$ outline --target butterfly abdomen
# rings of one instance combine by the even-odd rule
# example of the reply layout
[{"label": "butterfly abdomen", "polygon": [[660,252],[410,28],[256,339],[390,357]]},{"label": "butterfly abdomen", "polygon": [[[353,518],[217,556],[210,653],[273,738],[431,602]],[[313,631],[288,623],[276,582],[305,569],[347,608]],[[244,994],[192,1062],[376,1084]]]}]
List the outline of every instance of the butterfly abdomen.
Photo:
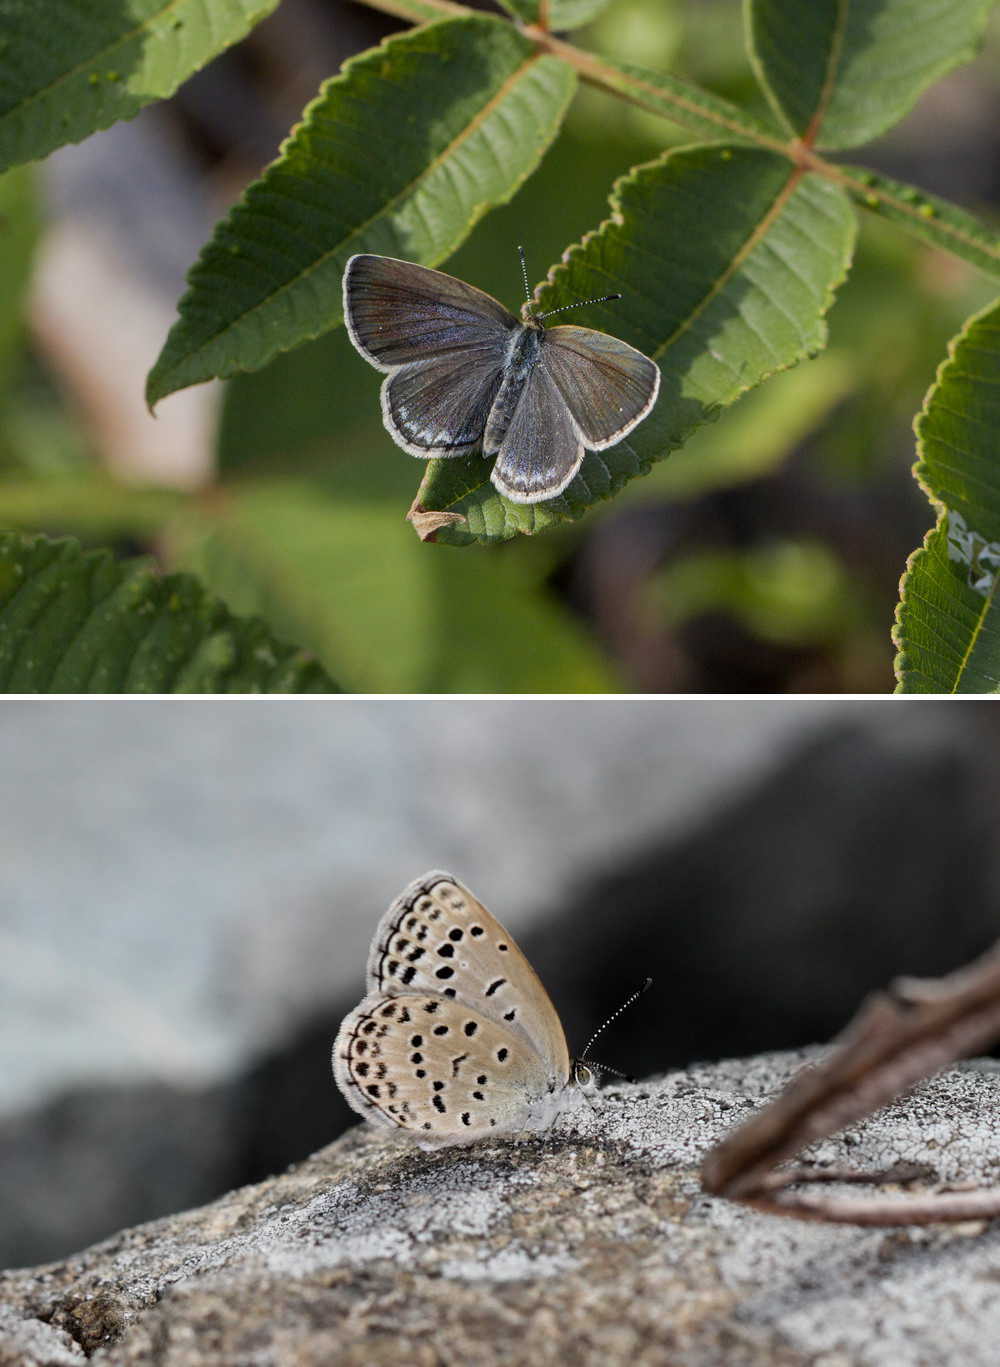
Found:
[{"label": "butterfly abdomen", "polygon": [[501,384],[489,414],[483,440],[483,455],[495,454],[499,449],[513,416],[528,378],[540,359],[543,330],[540,324],[529,323],[512,330]]}]

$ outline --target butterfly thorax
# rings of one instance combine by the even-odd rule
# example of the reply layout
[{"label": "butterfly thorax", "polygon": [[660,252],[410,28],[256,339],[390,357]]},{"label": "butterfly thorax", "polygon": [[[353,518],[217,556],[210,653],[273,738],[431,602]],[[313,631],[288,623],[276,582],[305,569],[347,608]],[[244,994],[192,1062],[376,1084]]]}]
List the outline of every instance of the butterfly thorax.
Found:
[{"label": "butterfly thorax", "polygon": [[508,347],[507,366],[525,379],[539,360],[544,330],[544,324],[532,316],[524,317],[521,324],[512,329]]}]

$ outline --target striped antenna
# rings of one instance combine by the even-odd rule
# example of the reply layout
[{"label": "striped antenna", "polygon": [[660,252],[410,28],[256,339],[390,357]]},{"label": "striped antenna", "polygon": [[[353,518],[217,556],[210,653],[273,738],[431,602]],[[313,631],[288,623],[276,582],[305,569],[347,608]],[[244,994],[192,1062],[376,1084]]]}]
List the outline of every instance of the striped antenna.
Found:
[{"label": "striped antenna", "polygon": [[[585,1061],[590,1049],[596,1040],[607,1028],[613,1022],[641,996],[649,989],[653,981],[652,977],[647,977],[641,986],[628,997],[604,1022],[592,1035],[583,1052],[579,1057],[579,1063]],[[599,1069],[606,1067],[605,1065],[593,1064]],[[606,1071],[615,1071],[610,1069]]]},{"label": "striped antenna", "polygon": [[577,301],[557,308],[536,316],[539,321],[564,311],[574,308],[591,304],[596,304],[619,299],[623,297],[621,293],[614,293],[608,295]]},{"label": "striped antenna", "polygon": [[526,265],[525,252],[523,246],[519,245],[517,249],[519,254],[526,301],[530,301],[530,293]]},{"label": "striped antenna", "polygon": [[[576,301],[539,315],[533,315],[537,322],[566,310],[591,304],[596,304],[619,299],[623,297],[621,293],[615,293],[604,296]],[[524,247],[520,244],[517,249],[520,261],[526,301],[530,303],[531,295],[528,280]]]}]

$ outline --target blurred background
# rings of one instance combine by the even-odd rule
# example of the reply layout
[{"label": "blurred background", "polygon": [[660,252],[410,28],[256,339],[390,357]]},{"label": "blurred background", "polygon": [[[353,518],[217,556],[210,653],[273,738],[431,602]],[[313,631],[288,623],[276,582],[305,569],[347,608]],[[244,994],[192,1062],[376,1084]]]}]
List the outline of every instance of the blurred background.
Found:
[{"label": "blurred background", "polygon": [[131,1224],[208,1200],[310,1154],[355,1120],[332,1083],[329,1048],[342,1016],[362,997],[366,949],[385,907],[410,880],[435,867],[455,872],[517,936],[551,992],[575,1051],[649,972],[654,987],[604,1035],[598,1058],[642,1078],[688,1062],[823,1041],[842,1027],[864,994],[902,972],[937,976],[976,956],[1000,935],[1000,712],[988,704],[740,701],[357,701],[260,704],[11,702],[0,709],[0,752],[5,798],[0,844],[0,1267],[55,1259]]},{"label": "blurred background", "polygon": [[[185,273],[222,213],[267,163],[324,78],[400,25],[347,0],[284,0],[274,15],[160,106],[0,181],[4,315],[0,320],[0,525],[81,536],[85,543],[154,554],[166,568],[193,568],[239,612],[259,611],[282,637],[311,647],[345,688],[360,691],[887,691],[893,686],[889,632],[904,563],[934,518],[910,474],[915,444],[910,426],[952,335],[992,295],[989,281],[865,213],[854,270],[830,317],[830,346],[820,357],[766,383],[617,498],[572,526],[496,548],[422,547],[403,520],[422,468],[392,445],[379,422],[378,375],[358,360],[340,327],[254,374],[169,397],[152,420],[142,404],[143,381],[173,320]],[[515,244],[526,243],[531,279],[539,279],[567,245],[603,219],[614,178],[690,134],[583,87],[555,146],[512,203],[486,217],[446,269],[515,304],[520,290]],[[1000,193],[1000,15],[981,57],[937,84],[892,134],[850,157],[940,194],[996,223]],[[693,80],[748,106],[761,102],[744,53],[740,0],[616,0],[579,42]]]}]

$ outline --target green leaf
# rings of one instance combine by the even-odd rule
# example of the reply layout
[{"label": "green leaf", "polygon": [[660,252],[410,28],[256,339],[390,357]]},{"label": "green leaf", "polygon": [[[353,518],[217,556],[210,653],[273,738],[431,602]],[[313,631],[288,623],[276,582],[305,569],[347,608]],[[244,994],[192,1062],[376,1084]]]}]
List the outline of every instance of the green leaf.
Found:
[{"label": "green leaf", "polygon": [[81,139],[122,119],[133,117],[143,106],[172,94],[182,82],[246,33],[276,7],[277,0],[97,0],[0,0],[0,169],[45,156],[55,148]]},{"label": "green leaf", "polygon": [[260,620],[237,618],[188,574],[162,577],[145,561],[116,562],[108,551],[83,552],[78,543],[0,533],[0,690],[7,692],[143,693],[336,692],[334,682],[302,651],[277,643]]},{"label": "green leaf", "polygon": [[454,250],[488,209],[509,199],[538,162],[556,132],[576,82],[572,70],[559,59],[543,55],[509,23],[484,16],[450,19],[393,38],[347,63],[341,75],[328,81],[275,161],[217,229],[192,271],[179,316],[149,377],[146,396],[151,405],[172,391],[210,378],[258,368],[275,355],[331,328],[342,319],[342,274],[347,259],[356,252],[369,251],[434,265]]},{"label": "green leaf", "polygon": [[0,300],[4,301],[0,315],[0,392],[5,391],[24,328],[21,301],[29,283],[30,271],[38,230],[38,219],[33,172],[27,168],[18,168],[0,176]]},{"label": "green leaf", "polygon": [[621,302],[579,309],[572,321],[615,334],[658,361],[663,379],[654,412],[626,440],[604,452],[587,454],[580,474],[558,499],[529,506],[503,500],[489,481],[490,463],[477,456],[429,462],[417,500],[422,509],[462,514],[467,522],[441,530],[437,540],[454,544],[501,540],[578,517],[683,443],[689,434],[763,379],[819,351],[827,338],[823,317],[849,264],[856,222],[847,197],[835,187],[796,170],[780,155],[752,148],[704,146],[674,151],[618,181],[612,197],[612,217],[568,251],[535,296],[541,310],[615,291],[623,293]]},{"label": "green leaf", "polygon": [[816,359],[775,376],[721,414],[719,421],[700,428],[671,458],[656,465],[648,477],[629,486],[620,497],[633,502],[693,499],[773,474],[830,415],[858,382],[857,368],[845,355],[827,351]]},{"label": "green leaf", "polygon": [[814,147],[843,148],[870,141],[898,121],[909,111],[925,88],[949,70],[974,56],[994,0],[806,0],[746,0],[747,29],[751,60],[772,105],[788,129]]},{"label": "green leaf", "polygon": [[615,60],[603,54],[598,58],[576,48],[575,56],[580,65],[581,74],[589,83],[705,138],[726,140],[730,142],[748,141],[780,151],[785,141],[776,126],[757,117],[741,107],[688,81],[629,62]]},{"label": "green leaf", "polygon": [[199,518],[189,511],[166,536],[172,560],[196,571],[238,610],[259,612],[276,631],[307,643],[350,692],[613,692],[619,682],[580,626],[544,591],[536,588],[509,552],[456,563],[451,552],[429,554],[402,520],[398,504],[351,493],[349,469],[331,498],[319,484],[278,480],[232,486],[214,516]]},{"label": "green leaf", "polygon": [[1000,233],[951,203],[906,184],[858,167],[844,165],[835,168],[844,178],[842,183],[857,202],[882,217],[897,224],[926,243],[949,252],[989,275],[1000,278]]},{"label": "green leaf", "polygon": [[1000,345],[1000,303],[973,317],[952,345],[916,423],[919,459],[914,472],[939,514],[937,523],[910,559],[902,583],[893,638],[899,650],[895,662],[899,693],[975,693],[1000,691]]},{"label": "green leaf", "polygon": [[565,31],[580,27],[592,21],[607,8],[612,0],[499,0],[500,4],[516,19],[532,24],[541,24],[552,31]]},{"label": "green leaf", "polygon": [[[573,64],[586,82],[705,137],[738,140],[748,139],[779,151],[786,141],[774,121],[763,120],[720,96],[660,71],[567,45],[555,37],[535,35],[546,50]],[[462,13],[461,7],[444,0],[367,0],[375,8],[414,23],[424,23],[450,13]],[[526,4],[536,5],[536,0],[525,0]]]}]

